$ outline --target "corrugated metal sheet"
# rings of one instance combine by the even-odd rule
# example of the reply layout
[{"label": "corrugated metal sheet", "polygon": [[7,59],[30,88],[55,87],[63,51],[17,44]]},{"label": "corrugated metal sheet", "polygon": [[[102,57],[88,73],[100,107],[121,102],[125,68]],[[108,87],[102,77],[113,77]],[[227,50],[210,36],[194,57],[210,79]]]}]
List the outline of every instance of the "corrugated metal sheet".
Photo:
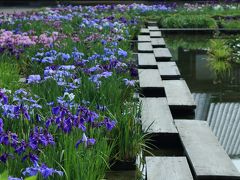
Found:
[{"label": "corrugated metal sheet", "polygon": [[197,105],[197,107],[195,111],[195,119],[202,120],[206,120],[209,124],[210,127],[214,133],[217,137],[220,143],[224,148],[227,153],[231,156],[233,156],[240,155],[240,103],[235,102],[219,103],[210,103],[211,99],[211,95],[210,94],[202,93],[193,93],[193,96],[195,101]]},{"label": "corrugated metal sheet", "polygon": [[228,154],[232,156],[240,154],[240,103],[211,103],[210,106],[207,118],[207,122],[208,122],[210,127],[214,133],[217,137],[220,143],[224,148]]}]

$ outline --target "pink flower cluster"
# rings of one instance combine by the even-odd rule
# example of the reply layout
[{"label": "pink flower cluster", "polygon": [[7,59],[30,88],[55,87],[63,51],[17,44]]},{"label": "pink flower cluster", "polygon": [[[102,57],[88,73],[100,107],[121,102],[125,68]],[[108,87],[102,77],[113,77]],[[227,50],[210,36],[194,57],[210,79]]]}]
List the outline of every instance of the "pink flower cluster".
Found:
[{"label": "pink flower cluster", "polygon": [[26,33],[19,34],[15,34],[11,31],[0,30],[0,47],[5,47],[6,45],[21,46],[19,45],[25,46],[29,46],[34,45],[37,43],[44,44],[42,45],[48,46],[58,39],[58,32],[53,32],[53,33],[49,35],[45,33],[41,34],[38,38],[38,36],[28,36],[28,34]]},{"label": "pink flower cluster", "polygon": [[27,33],[19,34],[15,34],[11,31],[7,31],[1,30],[0,39],[0,47],[2,48],[6,48],[8,46],[29,46],[34,45],[36,44],[35,39],[33,36],[32,38],[27,35]]},{"label": "pink flower cluster", "polygon": [[46,47],[51,47],[56,40],[60,37],[62,37],[57,33],[59,32],[53,32],[50,34],[44,33],[39,36],[34,35],[30,35],[27,33],[15,34],[14,32],[5,30],[0,30],[0,53],[6,51],[7,51],[11,54],[15,55],[17,58],[23,52],[25,48],[33,45],[40,44],[44,45]]},{"label": "pink flower cluster", "polygon": [[53,42],[57,40],[59,36],[58,32],[53,32],[49,37],[48,34],[44,33],[40,35],[38,39],[38,43],[44,44],[44,45],[48,47],[52,44],[53,44]]}]

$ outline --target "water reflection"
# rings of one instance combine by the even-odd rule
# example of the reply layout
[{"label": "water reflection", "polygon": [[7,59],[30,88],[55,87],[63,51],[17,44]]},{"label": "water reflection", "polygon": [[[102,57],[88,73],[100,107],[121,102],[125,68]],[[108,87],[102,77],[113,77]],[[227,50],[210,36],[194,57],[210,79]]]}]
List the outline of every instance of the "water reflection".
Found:
[{"label": "water reflection", "polygon": [[[240,156],[240,66],[233,66],[231,73],[223,79],[217,79],[217,78],[208,65],[207,56],[207,52],[208,51],[196,48],[192,49],[190,44],[187,48],[180,45],[177,47],[172,47],[168,45],[173,55],[175,61],[176,60],[180,71],[182,76],[186,81],[190,89],[197,104],[195,115],[195,119],[208,121],[209,125],[218,139],[221,144],[229,155],[231,157],[236,157]],[[196,41],[201,41],[202,38],[206,41],[205,37],[197,37],[195,36],[191,39],[196,39]]]}]

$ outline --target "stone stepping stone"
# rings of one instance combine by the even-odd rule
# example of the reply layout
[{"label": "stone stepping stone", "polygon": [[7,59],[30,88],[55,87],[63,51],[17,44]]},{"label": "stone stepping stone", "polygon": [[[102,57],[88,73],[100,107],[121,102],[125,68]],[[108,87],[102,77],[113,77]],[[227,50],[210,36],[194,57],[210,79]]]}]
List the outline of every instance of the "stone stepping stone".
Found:
[{"label": "stone stepping stone", "polygon": [[142,109],[141,113],[142,127],[143,131],[152,134],[156,135],[163,134],[176,134],[178,133],[173,121],[173,118],[168,105],[165,97],[163,98],[139,98],[142,103]]},{"label": "stone stepping stone", "polygon": [[195,176],[197,180],[213,179],[230,180],[240,179],[240,174],[227,154],[219,143],[216,137],[211,130],[208,125],[207,121],[197,120],[176,120],[175,123],[177,128],[188,159],[193,170]]},{"label": "stone stepping stone", "polygon": [[157,61],[170,61],[172,57],[172,56],[168,48],[155,48],[153,49],[155,57]]},{"label": "stone stepping stone", "polygon": [[141,92],[140,96],[149,97],[162,97],[165,95],[164,90],[163,83],[159,73],[158,69],[138,69],[139,81],[140,88]]},{"label": "stone stepping stone", "polygon": [[163,38],[151,38],[151,41],[153,48],[161,48],[166,46],[165,42]]},{"label": "stone stepping stone", "polygon": [[167,99],[169,107],[172,109],[185,111],[183,110],[194,110],[196,107],[193,97],[185,81],[186,80],[163,80],[163,84],[164,86]]},{"label": "stone stepping stone", "polygon": [[157,21],[149,21],[147,22],[148,26],[157,26],[158,25]]},{"label": "stone stepping stone", "polygon": [[151,31],[160,31],[159,27],[157,26],[148,26],[148,29]]},{"label": "stone stepping stone", "polygon": [[145,53],[153,53],[153,51],[152,44],[149,42],[142,42],[140,43],[139,41],[138,46],[138,52]]},{"label": "stone stepping stone", "polygon": [[162,36],[162,35],[161,31],[150,31],[150,37],[153,38],[161,38]]},{"label": "stone stepping stone", "polygon": [[157,69],[158,67],[157,68],[157,63],[155,57],[153,53],[138,53],[138,67],[144,69]]},{"label": "stone stepping stone", "polygon": [[193,180],[193,176],[192,175],[186,158],[184,157],[163,157],[165,156],[157,157],[148,157],[147,155],[146,160],[147,180]]},{"label": "stone stepping stone", "polygon": [[165,80],[172,80],[176,79],[175,80],[180,78],[180,73],[178,68],[175,62],[174,61],[170,61],[168,62],[157,62],[157,65],[162,79]]},{"label": "stone stepping stone", "polygon": [[150,36],[148,35],[138,35],[138,42],[151,42]]},{"label": "stone stepping stone", "polygon": [[140,30],[140,34],[143,35],[150,35],[150,33],[149,29],[145,28],[141,28]]}]

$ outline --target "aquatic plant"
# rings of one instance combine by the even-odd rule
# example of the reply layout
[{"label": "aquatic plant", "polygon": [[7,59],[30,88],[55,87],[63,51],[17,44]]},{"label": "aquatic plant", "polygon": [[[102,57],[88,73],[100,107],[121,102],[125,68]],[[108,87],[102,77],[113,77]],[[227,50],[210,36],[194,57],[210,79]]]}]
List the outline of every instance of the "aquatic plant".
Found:
[{"label": "aquatic plant", "polygon": [[208,52],[208,56],[209,64],[210,67],[217,75],[221,77],[230,72],[231,68],[230,59],[231,61],[231,49],[226,45],[226,41],[217,39],[218,40],[211,40],[210,44],[210,48]]}]

